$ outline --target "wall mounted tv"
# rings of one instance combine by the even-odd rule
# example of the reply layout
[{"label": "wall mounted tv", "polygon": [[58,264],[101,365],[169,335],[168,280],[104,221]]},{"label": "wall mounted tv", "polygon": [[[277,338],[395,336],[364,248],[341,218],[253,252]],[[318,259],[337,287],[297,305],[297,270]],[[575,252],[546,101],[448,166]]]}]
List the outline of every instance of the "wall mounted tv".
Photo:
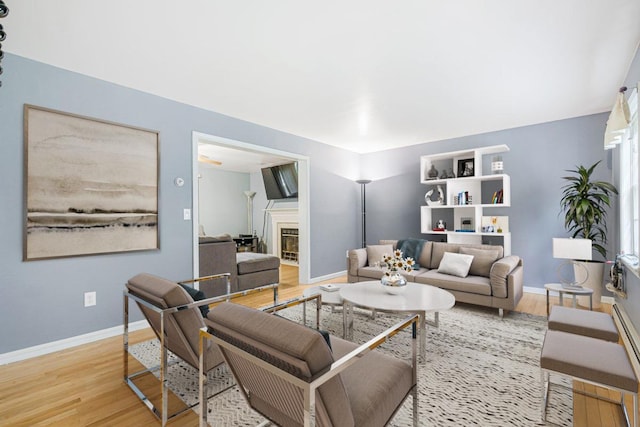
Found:
[{"label": "wall mounted tv", "polygon": [[297,199],[298,195],[298,166],[296,162],[286,164],[264,168],[262,170],[263,181],[265,186],[266,195],[268,200]]}]

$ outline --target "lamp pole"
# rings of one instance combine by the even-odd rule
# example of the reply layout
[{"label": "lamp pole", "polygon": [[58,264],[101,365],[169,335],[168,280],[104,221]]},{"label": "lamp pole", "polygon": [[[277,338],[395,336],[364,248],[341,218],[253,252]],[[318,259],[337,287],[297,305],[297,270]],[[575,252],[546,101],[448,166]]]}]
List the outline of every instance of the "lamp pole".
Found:
[{"label": "lamp pole", "polygon": [[362,235],[362,248],[366,248],[366,191],[365,186],[371,182],[371,180],[361,179],[356,181],[361,187],[361,213]]},{"label": "lamp pole", "polygon": [[248,234],[252,236],[256,236],[255,235],[253,228],[253,199],[256,194],[256,192],[247,190],[248,191],[244,191],[244,193],[247,198],[247,208],[248,230]]}]

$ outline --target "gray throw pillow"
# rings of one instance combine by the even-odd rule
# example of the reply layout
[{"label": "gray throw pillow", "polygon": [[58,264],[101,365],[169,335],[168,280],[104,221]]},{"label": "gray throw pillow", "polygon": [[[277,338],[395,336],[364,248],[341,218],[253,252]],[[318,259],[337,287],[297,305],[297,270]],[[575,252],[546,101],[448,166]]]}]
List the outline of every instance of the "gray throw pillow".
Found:
[{"label": "gray throw pillow", "polygon": [[461,254],[457,253],[445,252],[438,268],[438,272],[464,278],[468,275],[470,267],[474,257],[470,255]]},{"label": "gray throw pillow", "polygon": [[499,250],[482,249],[462,247],[460,249],[461,254],[473,255],[473,260],[470,267],[469,274],[477,276],[489,277],[491,268],[493,264],[499,257]]}]

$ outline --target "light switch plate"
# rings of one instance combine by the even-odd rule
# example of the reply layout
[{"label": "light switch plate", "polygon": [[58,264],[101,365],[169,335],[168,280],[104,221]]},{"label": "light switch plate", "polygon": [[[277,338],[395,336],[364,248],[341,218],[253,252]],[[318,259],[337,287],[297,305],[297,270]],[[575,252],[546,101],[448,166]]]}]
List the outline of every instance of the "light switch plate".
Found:
[{"label": "light switch plate", "polygon": [[95,306],[97,302],[96,299],[96,293],[95,291],[93,292],[85,292],[84,295],[84,306],[87,307],[91,306]]},{"label": "light switch plate", "polygon": [[191,210],[189,209],[184,209],[183,212],[183,219],[186,220],[191,220]]}]

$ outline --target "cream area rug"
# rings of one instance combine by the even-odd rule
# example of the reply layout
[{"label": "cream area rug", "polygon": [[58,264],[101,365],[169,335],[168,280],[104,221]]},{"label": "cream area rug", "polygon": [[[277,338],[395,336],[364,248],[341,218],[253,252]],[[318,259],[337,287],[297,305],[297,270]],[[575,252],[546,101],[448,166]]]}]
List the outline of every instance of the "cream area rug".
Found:
[{"label": "cream area rug", "polygon": [[[419,407],[419,426],[572,426],[572,394],[570,390],[554,386],[550,398],[546,425],[541,420],[540,410],[541,392],[539,362],[540,351],[547,323],[544,317],[512,312],[500,319],[496,311],[462,304],[440,314],[440,328],[427,326],[426,362],[418,367]],[[254,426],[264,419],[248,407],[236,386],[210,399],[208,405],[208,423],[213,426]],[[181,362],[168,369],[169,387],[188,404],[197,402],[198,387],[196,370]],[[368,312],[355,310],[353,339],[360,344],[400,320],[402,316],[378,313],[372,320]],[[146,366],[157,364],[158,346],[156,339],[131,346],[130,352]],[[410,336],[408,331],[394,337],[379,350],[401,357],[410,355]],[[342,335],[342,312],[333,313],[328,307],[323,307],[320,327],[338,336]],[[391,426],[412,426],[412,404],[410,396],[391,422]],[[229,376],[224,367],[210,375],[210,387],[220,387],[230,383]],[[301,322],[300,306],[281,311],[282,316]],[[309,325],[315,313],[315,307],[309,306],[307,312]],[[198,405],[193,410],[200,412]]]}]

